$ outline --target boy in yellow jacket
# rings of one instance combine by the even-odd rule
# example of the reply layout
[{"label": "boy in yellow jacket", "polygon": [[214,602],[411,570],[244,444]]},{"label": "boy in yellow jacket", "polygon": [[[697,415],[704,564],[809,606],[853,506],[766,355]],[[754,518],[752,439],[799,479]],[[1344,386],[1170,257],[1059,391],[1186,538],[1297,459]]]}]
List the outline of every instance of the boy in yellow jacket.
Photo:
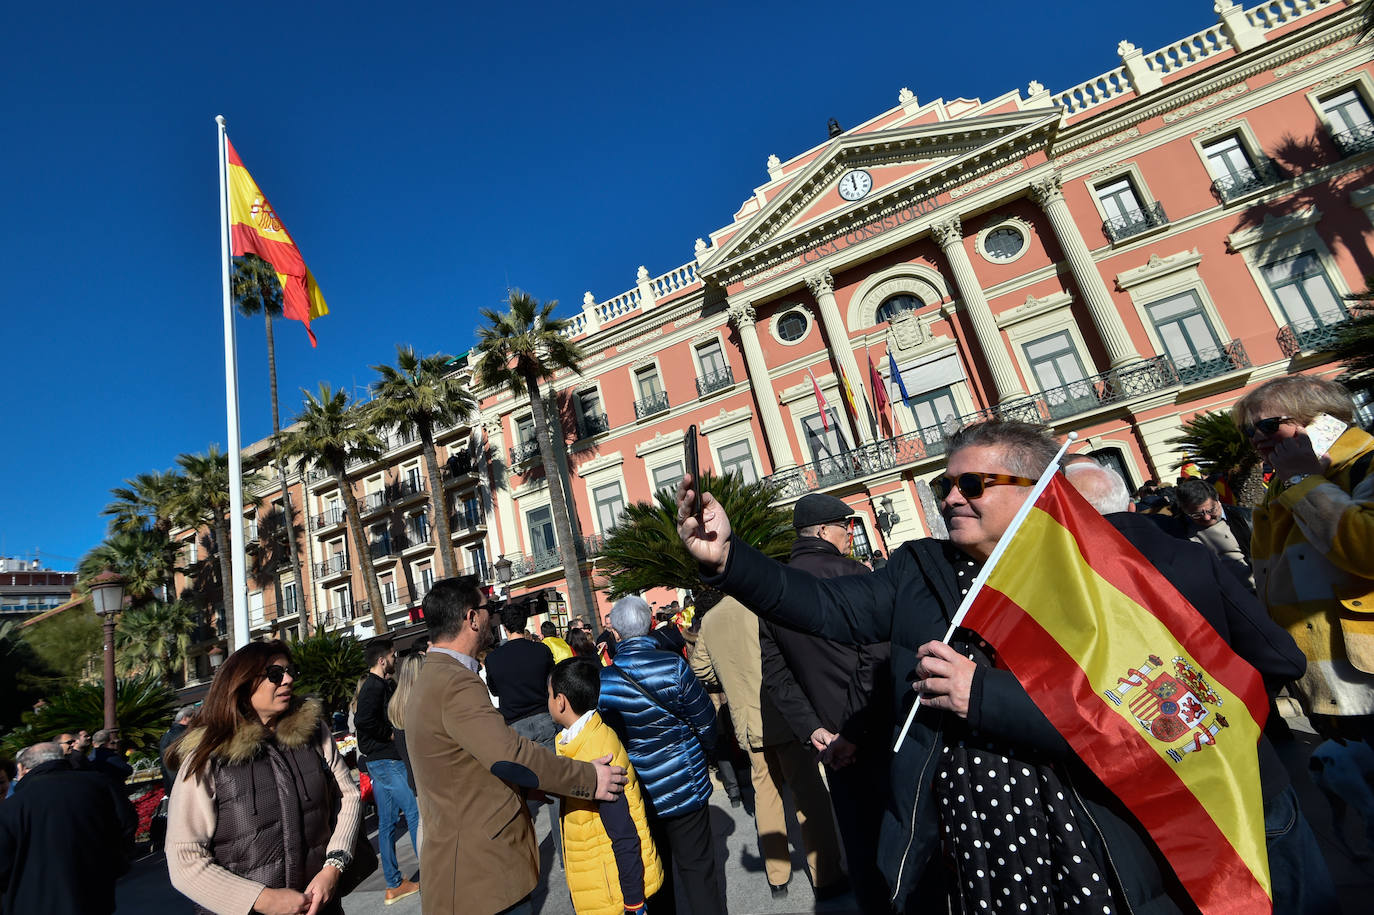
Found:
[{"label": "boy in yellow jacket", "polygon": [[552,718],[562,729],[555,742],[558,755],[589,762],[610,754],[613,765],[624,766],[627,778],[624,794],[609,804],[564,797],[561,812],[561,829],[566,879],[577,915],[617,915],[646,912],[645,900],[663,885],[662,867],[649,831],[641,787],[621,740],[596,712],[600,687],[599,667],[592,660],[571,657],[556,664],[549,679],[548,706]]}]

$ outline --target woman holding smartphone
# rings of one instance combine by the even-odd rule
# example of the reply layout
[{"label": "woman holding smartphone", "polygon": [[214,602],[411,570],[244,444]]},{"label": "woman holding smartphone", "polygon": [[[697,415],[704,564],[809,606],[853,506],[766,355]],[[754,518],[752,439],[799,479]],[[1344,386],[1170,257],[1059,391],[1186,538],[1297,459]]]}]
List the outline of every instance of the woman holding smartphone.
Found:
[{"label": "woman holding smartphone", "polygon": [[1348,390],[1339,384],[1306,374],[1272,379],[1244,396],[1232,409],[1237,423],[1275,473],[1261,505],[1254,510],[1252,549],[1256,589],[1272,617],[1289,631],[1309,661],[1306,673],[1296,684],[1297,694],[1314,726],[1325,737],[1374,738],[1374,467],[1374,438],[1354,425],[1355,405]]}]

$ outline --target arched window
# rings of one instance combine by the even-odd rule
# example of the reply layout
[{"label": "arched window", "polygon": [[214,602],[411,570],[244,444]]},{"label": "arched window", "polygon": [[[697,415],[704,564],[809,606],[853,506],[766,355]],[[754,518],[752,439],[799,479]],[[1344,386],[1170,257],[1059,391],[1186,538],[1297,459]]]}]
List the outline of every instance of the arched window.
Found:
[{"label": "arched window", "polygon": [[899,293],[884,300],[877,310],[877,321],[881,323],[890,321],[898,314],[902,312],[919,309],[924,304],[919,298],[907,293]]}]

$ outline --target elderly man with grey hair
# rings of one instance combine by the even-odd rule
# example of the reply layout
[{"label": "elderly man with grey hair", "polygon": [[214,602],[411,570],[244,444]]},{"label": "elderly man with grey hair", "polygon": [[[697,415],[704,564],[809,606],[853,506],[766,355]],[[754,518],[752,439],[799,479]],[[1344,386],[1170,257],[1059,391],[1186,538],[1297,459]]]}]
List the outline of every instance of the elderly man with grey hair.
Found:
[{"label": "elderly man with grey hair", "polygon": [[653,620],[649,605],[641,598],[632,595],[619,600],[610,610],[610,625],[619,639],[614,665],[602,668],[599,709],[606,722],[625,738],[627,753],[642,783],[649,808],[649,825],[664,865],[664,884],[647,906],[653,913],[676,913],[675,864],[688,910],[695,915],[725,911],[724,889],[718,871],[708,803],[712,790],[707,771],[707,749],[715,744],[715,708],[681,654],[664,651],[649,633]]},{"label": "elderly man with grey hair", "polygon": [[15,913],[41,912],[56,915],[96,915],[115,911],[115,882],[128,868],[138,818],[128,800],[106,779],[92,773],[73,770],[58,743],[40,743],[21,750],[16,760],[20,777],[13,797],[0,806],[0,911]]}]

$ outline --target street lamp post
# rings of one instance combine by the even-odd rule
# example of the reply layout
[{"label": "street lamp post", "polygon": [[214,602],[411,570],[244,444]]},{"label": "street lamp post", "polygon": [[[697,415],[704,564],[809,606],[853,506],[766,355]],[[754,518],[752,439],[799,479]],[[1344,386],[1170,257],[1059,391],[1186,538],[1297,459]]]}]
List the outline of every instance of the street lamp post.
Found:
[{"label": "street lamp post", "polygon": [[497,582],[502,586],[502,597],[508,596],[509,583],[511,582],[513,575],[511,561],[502,555],[493,564],[493,569],[496,575]]},{"label": "street lamp post", "polygon": [[108,569],[90,581],[90,593],[95,612],[103,620],[104,638],[104,729],[111,731],[117,730],[114,632],[117,615],[123,607],[125,580],[113,571]]}]

